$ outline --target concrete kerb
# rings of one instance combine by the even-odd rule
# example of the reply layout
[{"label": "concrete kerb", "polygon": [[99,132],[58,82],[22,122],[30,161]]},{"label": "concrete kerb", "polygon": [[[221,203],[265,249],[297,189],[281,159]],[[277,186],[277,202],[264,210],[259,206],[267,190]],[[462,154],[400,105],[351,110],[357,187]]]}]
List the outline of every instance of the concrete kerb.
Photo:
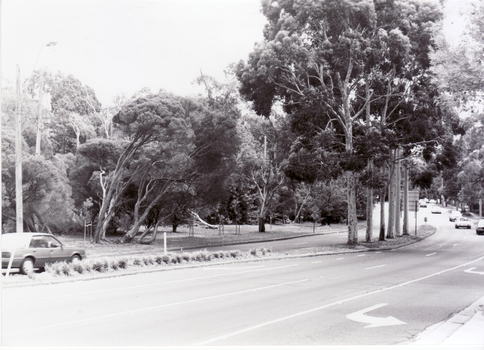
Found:
[{"label": "concrete kerb", "polygon": [[[189,263],[181,265],[143,268],[127,271],[127,270],[87,275],[60,277],[54,277],[54,279],[45,280],[39,279],[19,282],[11,281],[5,281],[5,277],[2,277],[2,288],[25,287],[39,285],[46,285],[80,281],[84,281],[133,275],[144,273],[151,273],[165,271],[223,265],[237,263],[252,262],[272,260],[280,260],[332,255],[350,254],[371,251],[394,250],[418,242],[436,233],[434,232],[415,241],[401,244],[393,247],[375,248],[368,248],[364,247],[352,249],[338,251],[312,252],[314,253],[278,255],[263,257],[251,257],[238,260],[226,260],[214,262],[205,262]],[[264,241],[250,243],[263,243]]]},{"label": "concrete kerb", "polygon": [[482,349],[484,342],[484,296],[466,308],[452,316],[447,320],[431,326],[419,334],[413,339],[407,342],[407,344],[418,345],[431,345],[454,346],[458,345],[467,347],[475,345]]}]

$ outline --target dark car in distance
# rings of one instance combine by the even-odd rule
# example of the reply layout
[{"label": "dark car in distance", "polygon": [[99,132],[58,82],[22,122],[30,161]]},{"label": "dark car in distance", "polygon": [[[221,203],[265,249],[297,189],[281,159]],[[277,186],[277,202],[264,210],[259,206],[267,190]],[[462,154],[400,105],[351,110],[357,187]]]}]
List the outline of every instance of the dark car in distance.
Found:
[{"label": "dark car in distance", "polygon": [[46,264],[64,261],[71,262],[78,261],[86,257],[85,249],[77,247],[69,247],[60,242],[56,237],[51,234],[45,233],[8,233],[2,235],[2,269],[7,268],[11,260],[12,260],[11,268],[18,268],[22,274],[29,274],[33,272],[35,268],[43,268]]}]

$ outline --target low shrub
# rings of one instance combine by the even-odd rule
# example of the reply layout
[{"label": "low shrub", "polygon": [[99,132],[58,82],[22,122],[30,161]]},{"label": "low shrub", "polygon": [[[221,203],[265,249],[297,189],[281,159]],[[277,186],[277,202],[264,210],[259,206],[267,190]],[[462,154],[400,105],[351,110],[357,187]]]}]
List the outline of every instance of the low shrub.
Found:
[{"label": "low shrub", "polygon": [[118,265],[120,269],[127,269],[129,265],[128,264],[128,259],[124,257],[122,258],[120,258],[118,262]]},{"label": "low shrub", "polygon": [[[91,259],[87,259],[74,263],[60,262],[52,264],[47,264],[45,270],[50,274],[54,276],[73,276],[79,274],[86,274],[95,271],[99,273],[129,269],[131,267],[141,267],[157,265],[171,265],[183,263],[188,263],[192,261],[205,262],[220,259],[236,259],[247,255],[239,250],[210,252],[205,250],[190,253],[186,252],[175,254],[174,253],[158,255],[151,255],[127,257],[120,257]],[[271,249],[263,248],[257,248],[249,250],[249,255],[254,256],[263,256],[271,252]]]}]

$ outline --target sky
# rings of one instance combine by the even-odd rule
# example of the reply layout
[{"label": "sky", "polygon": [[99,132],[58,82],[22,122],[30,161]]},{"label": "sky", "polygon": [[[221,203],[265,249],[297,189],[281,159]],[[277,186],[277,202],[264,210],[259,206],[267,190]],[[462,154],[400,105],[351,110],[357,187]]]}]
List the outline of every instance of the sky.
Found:
[{"label": "sky", "polygon": [[[15,82],[17,64],[22,80],[30,76],[35,69],[45,68],[53,72],[59,71],[66,75],[70,74],[92,88],[103,105],[108,106],[117,94],[124,94],[128,97],[146,86],[156,93],[161,89],[183,96],[193,95],[204,92],[202,88],[193,83],[200,73],[214,77],[220,81],[224,81],[224,70],[232,63],[247,59],[256,42],[262,41],[265,19],[261,12],[261,0],[1,0],[1,54],[2,84]],[[56,42],[56,46],[45,46],[51,42]]]}]

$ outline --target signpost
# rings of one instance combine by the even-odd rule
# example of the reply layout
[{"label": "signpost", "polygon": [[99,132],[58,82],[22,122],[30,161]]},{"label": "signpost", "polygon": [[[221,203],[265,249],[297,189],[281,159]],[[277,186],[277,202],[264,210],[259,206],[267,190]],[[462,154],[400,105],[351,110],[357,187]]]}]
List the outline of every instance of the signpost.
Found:
[{"label": "signpost", "polygon": [[419,202],[419,190],[411,190],[413,191],[408,191],[408,203],[409,211],[414,211],[415,213],[415,235],[417,235],[417,224],[418,220]]}]

